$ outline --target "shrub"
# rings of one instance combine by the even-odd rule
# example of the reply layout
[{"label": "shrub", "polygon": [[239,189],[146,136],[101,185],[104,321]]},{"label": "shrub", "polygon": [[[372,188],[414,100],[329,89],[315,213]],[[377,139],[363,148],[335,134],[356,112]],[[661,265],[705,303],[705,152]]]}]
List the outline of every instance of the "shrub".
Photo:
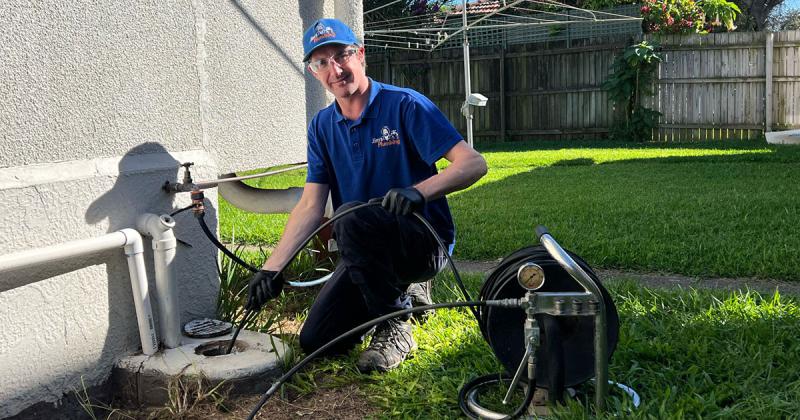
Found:
[{"label": "shrub", "polygon": [[705,16],[706,20],[704,29],[708,32],[715,31],[724,24],[727,31],[733,31],[737,27],[733,24],[736,19],[737,15],[741,13],[740,8],[733,2],[725,0],[703,0],[699,2]]},{"label": "shrub", "polygon": [[652,129],[656,127],[660,113],[645,107],[641,104],[641,100],[644,95],[652,95],[655,72],[662,59],[657,53],[656,46],[646,41],[628,47],[619,55],[615,59],[612,65],[612,72],[604,86],[609,92],[609,98],[624,110],[624,118],[613,125],[611,132],[611,137],[620,140],[627,140],[634,139],[642,141],[652,138]]},{"label": "shrub", "polygon": [[677,34],[700,33],[704,32],[705,22],[705,16],[701,7],[693,0],[644,0],[641,10],[645,32],[669,34]]},{"label": "shrub", "polygon": [[645,32],[667,34],[687,34],[694,33],[705,34],[711,32],[719,31],[724,27],[728,32],[736,29],[734,22],[742,10],[733,2],[725,0],[644,0],[641,10]]}]

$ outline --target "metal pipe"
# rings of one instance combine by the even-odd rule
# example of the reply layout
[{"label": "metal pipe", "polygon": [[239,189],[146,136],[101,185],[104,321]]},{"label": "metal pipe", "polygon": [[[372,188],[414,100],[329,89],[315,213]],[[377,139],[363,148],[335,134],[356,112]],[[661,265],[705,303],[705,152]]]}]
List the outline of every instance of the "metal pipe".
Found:
[{"label": "metal pipe", "polygon": [[152,237],[152,247],[154,255],[156,294],[159,309],[158,314],[161,337],[165,347],[170,348],[176,348],[180,346],[181,334],[180,311],[179,298],[177,284],[173,262],[175,258],[177,242],[172,229],[175,225],[175,220],[167,214],[159,216],[151,213],[141,215],[137,219],[137,228],[141,234]]},{"label": "metal pipe", "polygon": [[[565,25],[587,23],[604,23],[630,21],[642,21],[643,18],[630,17],[628,18],[602,19],[596,21],[592,20],[570,21],[552,21],[548,20],[541,22],[517,23],[511,23],[492,25],[481,25],[477,29],[501,28],[507,28],[525,26],[538,26]],[[366,35],[374,35],[400,33],[407,33],[411,32],[420,33],[430,32],[434,33],[441,32],[446,32],[447,29],[454,29],[452,28],[404,28],[400,29],[375,30],[365,31]],[[451,34],[447,33],[447,38],[434,45],[431,49],[435,49],[452,37],[457,33],[455,32]],[[460,29],[456,32],[460,33]],[[474,26],[474,23],[469,26]]]},{"label": "metal pipe", "polygon": [[123,247],[127,259],[134,301],[143,353],[147,355],[153,355],[158,349],[158,340],[153,319],[149,296],[147,279],[143,256],[143,248],[141,235],[133,229],[122,229],[122,230],[94,238],[72,241],[60,244],[0,256],[0,273],[7,271],[27,268],[51,262],[89,255],[102,251]]},{"label": "metal pipe", "polygon": [[254,174],[241,176],[237,176],[234,174],[226,174],[221,176],[221,178],[213,180],[199,181],[194,184],[194,188],[205,189],[214,187],[222,183],[240,181],[250,179],[254,179],[274,175],[290,171],[307,168],[308,165],[304,163],[285,168]]},{"label": "metal pipe", "polygon": [[201,181],[195,183],[192,179],[190,171],[190,167],[194,163],[188,162],[182,165],[185,169],[183,181],[179,183],[167,181],[162,187],[163,190],[170,193],[183,192],[190,192],[196,189],[204,189],[216,187],[221,183],[230,182],[235,182],[248,179],[253,179],[277,174],[298,169],[306,168],[308,164],[302,164],[286,168],[260,173],[242,176],[237,176],[234,174],[227,174],[218,179]]},{"label": "metal pipe", "polygon": [[593,294],[597,300],[597,311],[595,315],[595,334],[594,341],[595,353],[596,407],[599,412],[604,409],[605,397],[608,393],[608,365],[607,332],[607,323],[604,298],[594,281],[561,247],[547,232],[541,232],[537,229],[540,241],[554,259],[587,291]]},{"label": "metal pipe", "polygon": [[465,101],[464,103],[467,108],[467,112],[465,116],[466,120],[467,142],[470,147],[473,147],[473,119],[471,106],[467,102],[471,94],[470,52],[468,36],[467,7],[467,0],[462,0],[462,5],[463,11],[462,16],[463,24],[462,29],[464,33],[463,36],[463,50],[465,89]]}]

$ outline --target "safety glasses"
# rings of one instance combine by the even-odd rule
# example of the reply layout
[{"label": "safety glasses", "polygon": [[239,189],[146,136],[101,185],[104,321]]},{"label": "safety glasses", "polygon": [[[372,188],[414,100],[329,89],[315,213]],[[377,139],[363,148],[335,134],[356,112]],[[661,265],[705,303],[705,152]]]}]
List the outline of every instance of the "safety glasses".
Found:
[{"label": "safety glasses", "polygon": [[323,74],[329,72],[332,67],[334,62],[340,66],[343,66],[354,55],[359,51],[355,48],[346,48],[346,49],[338,53],[327,58],[322,58],[315,60],[309,61],[308,64],[309,69],[316,74]]}]

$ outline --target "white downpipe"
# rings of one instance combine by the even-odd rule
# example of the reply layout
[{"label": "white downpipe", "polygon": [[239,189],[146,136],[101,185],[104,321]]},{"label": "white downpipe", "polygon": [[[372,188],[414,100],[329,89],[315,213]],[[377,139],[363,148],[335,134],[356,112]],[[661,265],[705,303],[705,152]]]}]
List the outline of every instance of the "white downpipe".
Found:
[{"label": "white downpipe", "polygon": [[156,292],[155,296],[159,304],[159,317],[160,335],[166,348],[176,348],[180,346],[181,334],[179,297],[173,263],[176,252],[176,239],[172,230],[175,225],[174,219],[166,214],[160,216],[150,213],[141,215],[137,219],[137,228],[141,234],[152,237],[152,247],[154,254],[154,261]]},{"label": "white downpipe", "polygon": [[47,247],[23,251],[11,254],[0,256],[0,273],[40,265],[45,263],[89,255],[102,251],[123,247],[127,258],[142,349],[145,355],[153,355],[158,349],[158,340],[153,319],[152,310],[149,298],[148,285],[143,255],[143,248],[141,235],[133,229],[124,229],[99,237],[73,241]]}]

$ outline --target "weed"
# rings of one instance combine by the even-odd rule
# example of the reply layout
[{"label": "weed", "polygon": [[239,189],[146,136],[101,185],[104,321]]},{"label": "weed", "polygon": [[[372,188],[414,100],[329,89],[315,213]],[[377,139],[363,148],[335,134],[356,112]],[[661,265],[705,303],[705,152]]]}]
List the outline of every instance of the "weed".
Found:
[{"label": "weed", "polygon": [[169,400],[165,406],[153,413],[152,417],[157,418],[182,419],[189,418],[197,418],[201,413],[205,413],[209,410],[225,412],[229,411],[224,404],[227,395],[221,391],[224,381],[212,386],[208,380],[202,375],[186,375],[171,378],[168,384],[167,391]]},{"label": "weed", "polygon": [[105,415],[99,418],[109,419],[113,418],[126,419],[134,419],[134,417],[128,415],[121,410],[104,403],[93,401],[89,395],[83,375],[80,376],[81,389],[72,389],[82,409],[86,412],[87,416],[93,420],[97,420],[98,416],[95,410],[100,410],[106,413]]}]

